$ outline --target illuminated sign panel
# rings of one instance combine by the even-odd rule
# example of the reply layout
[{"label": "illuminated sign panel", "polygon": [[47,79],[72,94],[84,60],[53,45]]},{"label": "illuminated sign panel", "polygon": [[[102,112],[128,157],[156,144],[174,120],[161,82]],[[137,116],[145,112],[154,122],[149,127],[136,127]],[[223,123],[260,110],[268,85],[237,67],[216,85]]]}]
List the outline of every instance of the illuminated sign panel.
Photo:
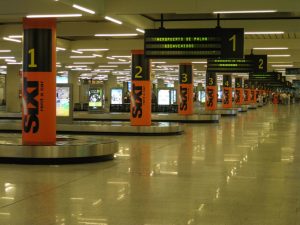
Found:
[{"label": "illuminated sign panel", "polygon": [[145,30],[144,46],[145,56],[148,58],[221,58],[243,58],[244,38],[244,29],[240,28],[229,29],[216,28],[212,29],[151,29]]},{"label": "illuminated sign panel", "polygon": [[230,72],[234,73],[235,72],[248,73],[253,72],[251,73],[267,72],[267,55],[247,55],[246,54],[245,59],[208,59],[207,67],[207,71],[212,72]]}]

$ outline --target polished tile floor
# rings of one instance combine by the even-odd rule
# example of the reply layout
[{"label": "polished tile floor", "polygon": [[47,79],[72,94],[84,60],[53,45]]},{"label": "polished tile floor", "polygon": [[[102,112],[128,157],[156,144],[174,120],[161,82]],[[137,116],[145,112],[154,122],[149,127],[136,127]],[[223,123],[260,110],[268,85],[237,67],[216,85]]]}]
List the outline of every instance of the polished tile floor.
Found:
[{"label": "polished tile floor", "polygon": [[0,225],[152,225],[293,225],[300,224],[300,105],[284,106],[269,105],[234,117],[222,117],[220,124],[199,124],[185,125],[186,133],[180,136],[162,137],[112,137],[120,141],[120,150],[115,160],[101,163],[56,166],[0,165]]}]

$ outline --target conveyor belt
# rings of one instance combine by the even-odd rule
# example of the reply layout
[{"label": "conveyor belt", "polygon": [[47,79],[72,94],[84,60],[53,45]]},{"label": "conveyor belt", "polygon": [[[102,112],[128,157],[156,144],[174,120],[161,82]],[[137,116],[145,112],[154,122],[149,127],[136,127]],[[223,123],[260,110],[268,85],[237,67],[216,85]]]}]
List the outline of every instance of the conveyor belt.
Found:
[{"label": "conveyor belt", "polygon": [[88,136],[58,136],[57,139],[56,145],[50,146],[28,146],[22,145],[22,141],[20,135],[7,134],[0,136],[0,163],[45,164],[55,164],[78,163],[94,162],[97,161],[110,160],[114,158],[114,154],[118,152],[118,142],[114,140]]},{"label": "conveyor belt", "polygon": [[[75,121],[70,124],[57,124],[57,133],[72,133],[89,134],[93,133],[102,134],[128,135],[174,135],[183,133],[183,126],[177,123],[173,123],[165,122],[154,123],[150,126],[131,126],[129,122],[112,122],[90,121]],[[21,121],[13,120],[0,120],[0,132],[21,132]]]},{"label": "conveyor belt", "polygon": [[[204,112],[200,113],[196,113],[192,115],[186,116],[181,115],[174,113],[152,113],[152,122],[170,122],[193,123],[219,123],[220,116],[215,113],[213,114],[209,112]],[[130,121],[130,113],[98,113],[78,112],[74,112],[74,120],[79,121]],[[21,113],[12,113],[0,112],[0,120],[21,120]]]}]

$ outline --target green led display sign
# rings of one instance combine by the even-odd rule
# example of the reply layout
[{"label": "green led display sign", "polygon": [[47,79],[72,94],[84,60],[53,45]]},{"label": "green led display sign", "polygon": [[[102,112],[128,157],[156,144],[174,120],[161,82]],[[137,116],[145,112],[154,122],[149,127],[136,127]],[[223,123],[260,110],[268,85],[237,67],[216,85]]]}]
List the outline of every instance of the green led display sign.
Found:
[{"label": "green led display sign", "polygon": [[212,29],[151,29],[145,30],[144,41],[144,50],[146,58],[218,58],[243,58],[244,40],[244,29],[240,28],[229,29],[217,28]]},{"label": "green led display sign", "polygon": [[267,72],[267,55],[246,55],[244,59],[209,59],[208,62],[207,67],[207,71],[214,72],[218,72],[239,73],[237,72],[246,73],[247,73]]}]

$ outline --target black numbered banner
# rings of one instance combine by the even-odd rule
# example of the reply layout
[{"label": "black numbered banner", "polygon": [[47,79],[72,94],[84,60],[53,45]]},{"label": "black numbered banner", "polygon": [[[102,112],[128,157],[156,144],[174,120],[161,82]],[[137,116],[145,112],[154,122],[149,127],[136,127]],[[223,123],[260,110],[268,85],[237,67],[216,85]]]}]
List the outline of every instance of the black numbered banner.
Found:
[{"label": "black numbered banner", "polygon": [[252,61],[252,71],[250,72],[257,73],[266,73],[267,71],[267,55],[246,55],[244,59]]},{"label": "black numbered banner", "polygon": [[222,54],[223,52],[222,58],[242,58],[243,54],[244,38],[244,34],[233,29],[223,29],[221,30],[222,38]]},{"label": "black numbered banner", "polygon": [[23,67],[23,72],[52,72],[52,29],[37,29],[24,29],[24,39],[23,58],[24,62]]},{"label": "black numbered banner", "polygon": [[145,56],[141,54],[133,54],[132,57],[132,69],[131,67],[132,75],[132,81],[143,81],[150,80],[149,65],[149,60],[145,58]]},{"label": "black numbered banner", "polygon": [[232,80],[231,75],[223,75],[223,87],[232,87]]},{"label": "black numbered banner", "polygon": [[206,86],[216,86],[217,84],[217,78],[216,73],[213,73],[207,72],[206,77]]},{"label": "black numbered banner", "polygon": [[242,88],[242,78],[235,78],[235,88]]},{"label": "black numbered banner", "polygon": [[193,72],[192,65],[190,64],[180,64],[179,69],[179,84],[192,84],[193,82],[193,78],[192,74]]}]

